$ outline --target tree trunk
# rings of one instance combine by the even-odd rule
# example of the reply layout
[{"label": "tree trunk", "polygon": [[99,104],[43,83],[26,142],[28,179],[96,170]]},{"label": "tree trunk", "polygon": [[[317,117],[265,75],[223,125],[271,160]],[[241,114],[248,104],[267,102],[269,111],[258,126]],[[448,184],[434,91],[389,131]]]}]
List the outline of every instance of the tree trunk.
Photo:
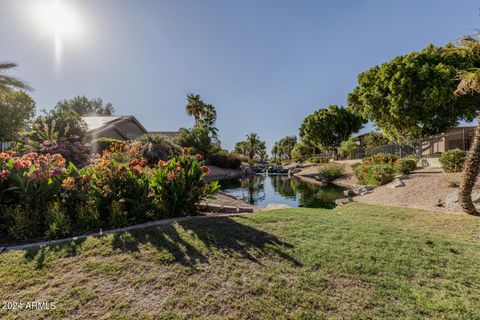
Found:
[{"label": "tree trunk", "polygon": [[477,126],[474,131],[474,135],[470,150],[468,151],[466,159],[464,164],[462,176],[459,193],[459,202],[464,211],[469,214],[474,215],[479,215],[472,201],[471,194],[479,173],[480,169],[480,126]]}]

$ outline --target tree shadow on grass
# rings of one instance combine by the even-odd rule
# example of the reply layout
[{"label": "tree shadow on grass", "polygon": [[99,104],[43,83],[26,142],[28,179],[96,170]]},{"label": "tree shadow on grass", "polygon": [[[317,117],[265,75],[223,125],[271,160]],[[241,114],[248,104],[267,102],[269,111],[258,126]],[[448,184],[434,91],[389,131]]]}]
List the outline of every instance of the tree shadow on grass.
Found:
[{"label": "tree shadow on grass", "polygon": [[[265,256],[271,256],[286,260],[296,266],[303,265],[285,251],[292,248],[291,244],[282,241],[273,235],[238,222],[228,217],[215,217],[191,220],[115,234],[111,242],[112,250],[123,252],[141,252],[143,247],[152,247],[161,254],[169,253],[171,258],[168,262],[181,264],[193,269],[199,263],[208,263],[207,255],[209,251],[219,250],[222,254],[232,257],[249,260],[256,263],[261,264],[260,257]],[[78,247],[83,240],[66,244],[44,247],[26,252],[25,257],[27,261],[35,260],[37,269],[44,266],[47,253],[60,252],[62,257],[70,257],[78,255]]]},{"label": "tree shadow on grass", "polygon": [[238,222],[228,217],[217,217],[213,218],[183,221],[172,224],[130,232],[127,236],[123,234],[115,234],[112,243],[113,248],[125,252],[140,252],[140,245],[148,244],[160,251],[167,251],[172,254],[176,262],[194,269],[197,263],[208,263],[208,257],[200,250],[198,240],[210,251],[219,250],[228,256],[246,259],[261,264],[258,257],[264,255],[274,255],[289,261],[296,266],[301,266],[300,262],[285,252],[285,249],[292,248],[292,245],[282,241],[273,235]]}]

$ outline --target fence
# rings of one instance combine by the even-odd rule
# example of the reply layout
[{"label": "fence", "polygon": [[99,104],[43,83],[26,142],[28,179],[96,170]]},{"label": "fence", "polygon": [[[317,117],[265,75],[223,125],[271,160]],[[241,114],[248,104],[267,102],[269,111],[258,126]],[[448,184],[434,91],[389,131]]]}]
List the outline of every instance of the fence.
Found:
[{"label": "fence", "polygon": [[0,152],[6,151],[10,146],[13,143],[8,141],[0,141]]},{"label": "fence", "polygon": [[397,143],[392,143],[371,148],[365,148],[364,146],[360,146],[359,151],[355,154],[353,158],[358,159],[378,153],[384,153],[393,154],[401,157],[411,154],[416,154],[422,157],[438,157],[444,152],[457,148],[466,151],[468,151],[473,140],[474,131],[474,127],[460,127],[451,129],[451,131],[444,134],[428,137],[412,141],[407,144],[401,145]]}]

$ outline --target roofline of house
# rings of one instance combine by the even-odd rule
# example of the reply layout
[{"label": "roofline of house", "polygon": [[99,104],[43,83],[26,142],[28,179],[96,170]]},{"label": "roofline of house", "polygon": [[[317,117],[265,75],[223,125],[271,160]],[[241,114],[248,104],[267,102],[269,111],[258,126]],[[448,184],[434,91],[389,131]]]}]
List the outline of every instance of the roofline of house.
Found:
[{"label": "roofline of house", "polygon": [[143,132],[144,134],[148,134],[149,133],[143,126],[136,118],[135,116],[131,115],[127,116],[119,116],[119,118],[105,124],[97,128],[87,131],[92,135],[97,134],[105,131],[111,129],[113,129],[123,137],[124,139],[129,140],[122,132],[115,127],[115,125],[116,125],[126,122],[130,120],[133,120]]}]

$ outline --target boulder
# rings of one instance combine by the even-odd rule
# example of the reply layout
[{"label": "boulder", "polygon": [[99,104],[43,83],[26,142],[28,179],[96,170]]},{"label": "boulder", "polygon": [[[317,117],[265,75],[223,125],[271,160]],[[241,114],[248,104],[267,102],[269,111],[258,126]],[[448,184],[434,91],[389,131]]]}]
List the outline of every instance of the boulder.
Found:
[{"label": "boulder", "polygon": [[453,205],[457,203],[458,201],[458,191],[457,191],[447,194],[445,201],[445,203],[448,207],[448,205]]},{"label": "boulder", "polygon": [[393,189],[400,187],[406,186],[402,179],[398,178],[396,178],[391,182],[386,185],[386,187]]},{"label": "boulder", "polygon": [[335,204],[338,206],[342,206],[347,204],[353,202],[352,198],[348,197],[350,198],[343,198],[335,200]]},{"label": "boulder", "polygon": [[351,197],[356,196],[356,193],[352,190],[344,190],[343,194],[347,197]]},{"label": "boulder", "polygon": [[355,187],[353,191],[356,195],[360,196],[369,193],[374,188],[373,186],[365,185],[359,185]]},{"label": "boulder", "polygon": [[265,211],[269,210],[286,209],[291,208],[290,206],[286,204],[270,203],[263,209]]}]

